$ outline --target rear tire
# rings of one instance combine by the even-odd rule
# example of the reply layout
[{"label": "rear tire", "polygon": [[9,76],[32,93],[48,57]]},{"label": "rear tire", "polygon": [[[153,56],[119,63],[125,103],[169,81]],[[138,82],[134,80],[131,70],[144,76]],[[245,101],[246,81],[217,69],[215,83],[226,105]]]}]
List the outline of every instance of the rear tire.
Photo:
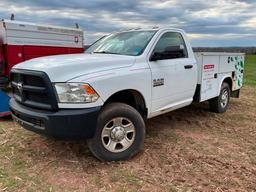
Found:
[{"label": "rear tire", "polygon": [[223,83],[221,87],[220,95],[217,97],[210,100],[209,101],[209,106],[211,111],[217,113],[223,113],[227,111],[229,104],[231,91],[228,83],[224,82]]},{"label": "rear tire", "polygon": [[112,103],[105,106],[99,116],[97,121],[97,125],[95,134],[93,138],[88,140],[88,144],[89,148],[94,155],[96,157],[100,160],[105,161],[113,161],[126,160],[130,158],[139,152],[142,148],[145,136],[145,124],[143,119],[139,112],[131,106],[121,103]]}]

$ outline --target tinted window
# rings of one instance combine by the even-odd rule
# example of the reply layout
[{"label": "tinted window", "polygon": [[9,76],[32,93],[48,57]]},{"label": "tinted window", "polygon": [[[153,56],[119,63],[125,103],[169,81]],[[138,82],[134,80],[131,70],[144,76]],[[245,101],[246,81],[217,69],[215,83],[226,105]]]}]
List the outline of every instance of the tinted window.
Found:
[{"label": "tinted window", "polygon": [[162,35],[162,36],[157,43],[154,50],[154,53],[163,53],[167,50],[177,49],[177,47],[181,50],[181,54],[180,54],[175,58],[186,58],[188,57],[187,48],[186,50],[186,45],[182,36],[180,33],[172,32],[168,32]]}]

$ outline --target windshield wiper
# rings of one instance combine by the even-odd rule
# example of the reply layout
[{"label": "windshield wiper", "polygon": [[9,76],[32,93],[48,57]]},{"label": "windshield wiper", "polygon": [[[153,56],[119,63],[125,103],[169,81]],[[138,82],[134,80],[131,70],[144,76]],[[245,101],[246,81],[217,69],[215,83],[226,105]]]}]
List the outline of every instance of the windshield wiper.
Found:
[{"label": "windshield wiper", "polygon": [[98,52],[94,52],[92,53],[101,54],[120,54],[118,53],[110,52],[104,51],[100,51]]}]

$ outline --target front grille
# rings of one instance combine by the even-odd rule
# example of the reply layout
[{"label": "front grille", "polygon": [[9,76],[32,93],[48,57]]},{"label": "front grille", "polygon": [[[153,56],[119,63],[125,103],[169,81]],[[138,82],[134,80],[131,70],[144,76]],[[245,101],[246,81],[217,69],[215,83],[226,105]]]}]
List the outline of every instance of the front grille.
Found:
[{"label": "front grille", "polygon": [[58,107],[56,98],[53,87],[47,75],[43,72],[25,70],[21,70],[13,69],[11,73],[11,83],[15,100],[24,105],[27,106],[40,109],[53,110],[57,110]]}]

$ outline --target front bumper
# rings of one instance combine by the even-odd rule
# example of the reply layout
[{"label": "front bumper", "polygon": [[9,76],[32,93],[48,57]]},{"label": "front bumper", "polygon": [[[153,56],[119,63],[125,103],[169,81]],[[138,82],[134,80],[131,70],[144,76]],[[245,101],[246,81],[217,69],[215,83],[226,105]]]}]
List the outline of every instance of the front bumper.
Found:
[{"label": "front bumper", "polygon": [[37,133],[42,134],[56,138],[70,139],[79,138],[92,138],[94,135],[96,127],[98,115],[101,107],[97,107],[85,109],[63,109],[56,112],[34,109],[20,104],[13,99],[11,99],[9,103],[10,108],[12,113],[13,119],[24,128]]}]

